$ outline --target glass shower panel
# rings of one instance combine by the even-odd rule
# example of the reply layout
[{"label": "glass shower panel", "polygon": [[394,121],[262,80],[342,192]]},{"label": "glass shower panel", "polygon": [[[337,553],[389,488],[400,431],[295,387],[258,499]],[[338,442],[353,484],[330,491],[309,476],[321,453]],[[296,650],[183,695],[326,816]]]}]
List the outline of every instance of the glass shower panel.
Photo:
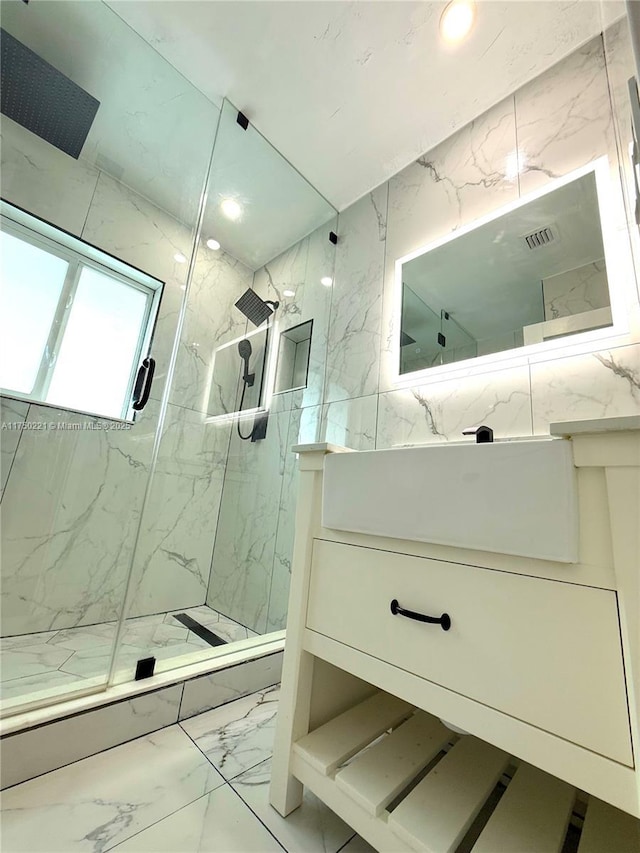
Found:
[{"label": "glass shower panel", "polygon": [[[242,129],[234,105],[223,103],[194,262],[188,286],[184,322],[176,345],[175,364],[166,398],[166,413],[158,432],[158,453],[145,503],[128,598],[128,615],[114,677],[118,681],[134,676],[129,646],[156,658],[156,672],[225,652],[233,642],[261,642],[257,637],[274,628],[268,617],[281,498],[289,453],[286,446],[292,406],[302,404],[302,396],[272,396],[279,331],[306,319],[314,318],[314,365],[310,369],[310,384],[305,391],[307,404],[320,399],[324,369],[330,289],[319,282],[323,276],[332,275],[334,246],[328,235],[335,226],[335,211],[253,126]],[[251,287],[262,299],[280,303],[268,321],[256,328],[234,304]],[[261,385],[268,412],[265,438],[251,440],[265,415],[236,413],[258,404]],[[246,366],[238,346],[245,339],[252,345]],[[243,388],[243,374],[255,375],[253,384]]]},{"label": "glass shower panel", "polygon": [[0,387],[28,394],[34,386],[69,267],[68,262],[3,231],[0,235],[0,275],[2,283],[0,290]]},{"label": "glass shower panel", "polygon": [[[106,686],[151,461],[167,371],[195,239],[196,225],[220,112],[103,3],[53,1],[39,4],[3,3],[2,28],[100,102],[97,112],[77,160],[3,114],[2,126],[2,197],[22,210],[145,273],[163,284],[154,336],[141,355],[156,359],[156,373],[148,404],[130,420],[91,416],[92,403],[81,391],[110,384],[109,369],[127,346],[130,356],[139,341],[131,324],[142,308],[138,292],[128,291],[117,307],[105,297],[102,277],[89,272],[80,283],[67,321],[67,344],[82,344],[71,361],[85,373],[67,374],[66,388],[74,387],[73,401],[61,392],[54,405],[28,401],[9,391],[0,398],[2,498],[1,587],[2,597],[1,680],[3,714]],[[40,264],[37,283],[14,276],[2,296],[10,298],[19,340],[13,341],[4,359],[3,386],[21,390],[33,380],[33,367],[19,347],[26,340],[29,352],[41,356],[52,313],[49,303],[59,299],[67,265],[53,253]],[[73,334],[78,312],[100,315],[104,336],[87,341]],[[92,348],[103,372],[97,377],[91,358]],[[63,367],[67,353],[62,348],[57,366]]]}]

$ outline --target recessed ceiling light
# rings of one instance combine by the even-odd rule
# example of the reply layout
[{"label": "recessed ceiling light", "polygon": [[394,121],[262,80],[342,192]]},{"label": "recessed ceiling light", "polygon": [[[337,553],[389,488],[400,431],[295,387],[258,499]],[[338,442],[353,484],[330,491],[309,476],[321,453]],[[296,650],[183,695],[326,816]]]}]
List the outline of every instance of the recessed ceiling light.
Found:
[{"label": "recessed ceiling light", "polygon": [[526,163],[526,156],[524,152],[520,150],[514,150],[507,155],[505,166],[505,178],[510,181],[515,181],[519,174],[523,173]]},{"label": "recessed ceiling light", "polygon": [[185,263],[187,260],[186,256],[179,252],[174,254],[174,260],[179,263]]},{"label": "recessed ceiling light", "polygon": [[221,210],[225,216],[233,221],[235,221],[239,219],[242,213],[242,208],[236,200],[228,197],[221,202]]},{"label": "recessed ceiling light", "polygon": [[295,295],[295,291],[288,289],[283,291],[283,295],[286,297],[292,297]]},{"label": "recessed ceiling light", "polygon": [[321,284],[325,286],[325,287],[329,287],[333,284],[332,278],[328,276],[325,276],[321,278]]},{"label": "recessed ceiling light", "polygon": [[212,250],[216,251],[220,249],[220,243],[216,240],[212,238],[211,238],[206,241],[206,246]]},{"label": "recessed ceiling light", "polygon": [[440,30],[443,37],[446,41],[454,43],[462,40],[470,31],[474,22],[475,16],[475,3],[470,0],[453,0],[445,8],[440,20]]}]

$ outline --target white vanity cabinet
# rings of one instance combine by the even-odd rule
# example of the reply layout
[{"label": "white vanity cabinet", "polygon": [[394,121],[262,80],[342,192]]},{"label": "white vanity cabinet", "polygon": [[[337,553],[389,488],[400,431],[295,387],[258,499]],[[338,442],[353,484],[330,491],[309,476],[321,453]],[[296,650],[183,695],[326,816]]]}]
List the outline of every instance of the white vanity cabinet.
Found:
[{"label": "white vanity cabinet", "polygon": [[[640,417],[608,422],[557,425],[575,467],[576,562],[562,562],[400,538],[392,509],[376,520],[373,534],[366,518],[353,523],[347,498],[344,512],[324,512],[336,527],[322,527],[322,505],[332,498],[322,489],[326,458],[345,449],[322,444],[298,447],[301,474],[282,690],[272,773],[271,802],[283,816],[299,806],[306,785],[378,850],[454,851],[462,840],[477,853],[561,850],[570,820],[581,825],[579,853],[640,851],[640,776],[636,770],[640,749],[638,721],[640,662]],[[369,453],[372,465],[388,466],[384,488],[390,508],[399,505],[400,530],[405,530],[403,465]],[[349,468],[370,467],[363,453]],[[417,455],[407,470],[416,470]]]}]

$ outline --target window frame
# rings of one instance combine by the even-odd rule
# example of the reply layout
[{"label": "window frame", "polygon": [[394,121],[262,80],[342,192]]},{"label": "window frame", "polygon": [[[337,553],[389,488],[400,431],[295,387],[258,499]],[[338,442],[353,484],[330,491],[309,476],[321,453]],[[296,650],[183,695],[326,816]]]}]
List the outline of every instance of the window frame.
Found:
[{"label": "window frame", "polygon": [[[1,230],[16,238],[67,262],[68,267],[32,390],[27,393],[2,387],[0,391],[2,395],[54,408],[86,414],[108,420],[134,423],[136,414],[131,401],[137,373],[142,360],[149,352],[158,318],[164,282],[134,267],[51,224],[0,198]],[[122,408],[119,416],[61,406],[46,400],[82,272],[85,268],[107,276],[143,293],[145,297],[145,308]]]}]

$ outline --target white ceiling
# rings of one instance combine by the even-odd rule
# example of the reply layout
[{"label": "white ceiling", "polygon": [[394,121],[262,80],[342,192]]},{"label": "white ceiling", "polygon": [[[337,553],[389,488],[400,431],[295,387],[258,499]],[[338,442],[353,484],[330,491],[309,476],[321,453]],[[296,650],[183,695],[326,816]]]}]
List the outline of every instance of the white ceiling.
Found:
[{"label": "white ceiling", "polygon": [[[477,23],[470,37],[456,49],[443,45],[437,28],[445,0],[414,2],[345,1],[277,2],[270,0],[167,0],[161,3],[144,0],[108,0],[108,5],[216,104],[225,96],[246,113],[254,124],[337,209],[342,209],[579,46],[602,29],[601,3],[594,0],[479,0]],[[624,12],[620,2],[606,3],[608,20]]]}]

